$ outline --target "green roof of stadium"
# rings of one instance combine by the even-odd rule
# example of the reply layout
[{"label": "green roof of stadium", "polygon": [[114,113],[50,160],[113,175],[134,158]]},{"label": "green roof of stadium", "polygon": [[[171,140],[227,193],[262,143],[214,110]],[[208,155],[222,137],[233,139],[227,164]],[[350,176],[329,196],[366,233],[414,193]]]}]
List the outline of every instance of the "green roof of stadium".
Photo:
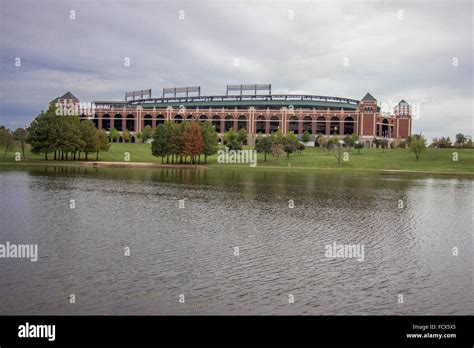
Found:
[{"label": "green roof of stadium", "polygon": [[141,104],[144,109],[148,109],[168,107],[169,106],[174,107],[185,106],[183,107],[215,108],[219,108],[223,107],[227,108],[232,107],[240,107],[244,106],[249,107],[253,106],[258,107],[258,106],[265,107],[282,107],[291,105],[295,107],[315,107],[335,109],[339,109],[343,108],[356,110],[358,105],[347,103],[302,100],[240,100],[238,101],[199,101],[177,102],[149,103]]}]

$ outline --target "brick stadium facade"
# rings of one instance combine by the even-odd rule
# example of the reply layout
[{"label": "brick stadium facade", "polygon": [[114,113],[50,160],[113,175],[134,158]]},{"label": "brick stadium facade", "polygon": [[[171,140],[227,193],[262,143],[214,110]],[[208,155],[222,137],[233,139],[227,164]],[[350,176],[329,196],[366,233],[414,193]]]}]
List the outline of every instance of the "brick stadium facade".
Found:
[{"label": "brick stadium facade", "polygon": [[[411,107],[403,99],[395,108],[393,114],[382,113],[375,98],[368,93],[360,101],[344,98],[308,95],[277,95],[271,94],[257,95],[257,88],[253,95],[198,96],[178,96],[176,92],[170,97],[152,98],[150,89],[148,98],[141,98],[125,101],[96,101],[94,114],[82,114],[82,117],[92,120],[98,129],[109,131],[114,128],[120,132],[127,129],[131,132],[132,142],[135,141],[136,134],[149,124],[153,128],[166,121],[184,122],[190,120],[207,120],[211,122],[222,140],[223,133],[231,128],[238,130],[244,128],[248,131],[249,144],[253,144],[255,138],[258,133],[266,135],[279,129],[285,134],[291,131],[300,136],[305,131],[309,132],[313,140],[319,134],[330,136],[337,135],[341,136],[356,133],[366,146],[372,146],[373,138],[385,138],[390,142],[398,138],[406,139],[411,133]],[[64,96],[57,98],[50,103],[80,103],[69,91]]]}]

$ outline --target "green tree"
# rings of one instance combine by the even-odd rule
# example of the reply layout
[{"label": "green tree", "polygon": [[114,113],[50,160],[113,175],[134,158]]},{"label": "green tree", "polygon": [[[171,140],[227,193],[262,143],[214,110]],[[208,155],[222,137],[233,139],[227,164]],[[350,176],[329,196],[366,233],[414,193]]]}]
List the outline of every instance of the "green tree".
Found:
[{"label": "green tree", "polygon": [[310,141],[311,137],[309,132],[308,131],[304,131],[301,137],[301,141],[304,143],[306,143]]},{"label": "green tree", "polygon": [[122,138],[125,143],[126,143],[130,142],[131,136],[131,135],[128,129],[125,129],[122,133]]},{"label": "green tree", "polygon": [[179,156],[179,159],[180,163],[183,163],[183,157],[185,150],[185,143],[184,145],[186,131],[190,124],[191,123],[185,122],[181,122],[183,123],[178,124],[178,132],[176,136],[177,136],[179,150],[176,156]]},{"label": "green tree", "polygon": [[80,152],[84,152],[86,162],[88,159],[88,154],[93,152],[97,152],[100,146],[98,132],[93,122],[89,120],[84,120],[80,122],[79,127],[81,139],[83,142],[79,149],[79,160],[80,158]]},{"label": "green tree", "polygon": [[416,159],[418,161],[420,157],[422,152],[426,150],[426,140],[423,135],[419,134],[416,134],[412,136],[409,146],[410,150],[415,153]]},{"label": "green tree", "polygon": [[471,148],[473,147],[472,137],[468,135],[467,137],[466,135],[466,139],[465,146]]},{"label": "green tree", "polygon": [[48,158],[48,153],[51,153],[54,149],[54,145],[53,140],[50,134],[54,124],[57,123],[58,116],[55,115],[55,109],[53,105],[45,112],[41,112],[33,121],[27,131],[27,141],[31,146],[30,151],[35,154],[43,153],[46,161]]},{"label": "green tree", "polygon": [[407,141],[400,138],[398,139],[397,140],[397,147],[399,148],[403,148],[403,149],[407,147]]},{"label": "green tree", "polygon": [[344,138],[345,145],[350,148],[355,147],[355,142],[359,140],[359,138],[357,134],[353,134],[349,135],[346,135]]},{"label": "green tree", "polygon": [[26,137],[27,133],[25,128],[18,128],[13,132],[14,138],[15,140],[19,142],[21,147],[23,159],[27,158],[26,157],[25,153],[25,149]]},{"label": "green tree", "polygon": [[305,148],[306,148],[304,144],[300,142],[297,142],[297,149],[300,155],[301,155],[303,150],[305,150]]},{"label": "green tree", "polygon": [[110,148],[111,145],[108,137],[106,133],[103,129],[102,129],[98,131],[98,134],[99,146],[96,153],[96,160],[99,160],[99,151],[103,151],[107,152]]},{"label": "green tree", "polygon": [[114,128],[113,127],[110,131],[110,135],[113,141],[113,142],[117,142],[120,136],[120,133]]},{"label": "green tree", "polygon": [[461,133],[459,133],[455,135],[455,145],[460,148],[460,147],[464,146],[467,141],[467,139],[465,135]]},{"label": "green tree", "polygon": [[452,143],[450,137],[443,137],[439,138],[436,138],[434,139],[432,144],[434,147],[441,148],[448,148],[452,146]]},{"label": "green tree", "polygon": [[283,147],[284,151],[287,155],[287,158],[290,159],[290,154],[294,152],[298,149],[298,143],[299,143],[294,133],[292,132],[291,132],[284,138],[283,143]]},{"label": "green tree", "polygon": [[267,159],[267,154],[272,153],[273,147],[273,143],[271,137],[262,137],[262,135],[259,135],[256,140],[255,150],[259,153],[263,153],[264,155],[264,160],[266,163]]},{"label": "green tree", "polygon": [[144,127],[142,133],[142,141],[146,143],[148,140],[152,138],[153,134],[152,127],[149,125],[148,125]]},{"label": "green tree", "polygon": [[181,153],[182,149],[182,135],[183,131],[186,126],[185,121],[180,124],[172,121],[166,121],[165,124],[166,128],[167,150],[167,163],[169,163],[169,159],[168,156],[171,156],[172,163],[175,163],[175,158],[177,162],[177,157]]},{"label": "green tree", "polygon": [[232,128],[224,134],[224,143],[229,149],[230,150],[241,150],[242,146],[239,140],[239,133],[235,132]]},{"label": "green tree", "polygon": [[[166,158],[166,162],[168,163],[171,155],[174,164],[174,153],[179,152],[179,142],[175,139],[178,125],[174,122],[170,121],[166,121],[162,124],[163,126],[163,131],[162,133],[164,137],[164,150]],[[156,140],[157,138],[158,127],[155,131],[154,139]]]},{"label": "green tree", "polygon": [[207,157],[213,155],[217,153],[218,143],[218,135],[211,123],[212,122],[206,121],[200,123],[201,134],[203,145],[204,162],[207,163]]},{"label": "green tree", "polygon": [[0,145],[2,145],[5,149],[3,159],[7,158],[6,157],[7,152],[14,147],[14,136],[10,130],[6,128],[2,127],[1,129],[0,127]]},{"label": "green tree", "polygon": [[279,128],[278,130],[270,134],[273,144],[283,144],[285,140],[285,136],[281,130]]},{"label": "green tree", "polygon": [[379,139],[378,142],[378,146],[382,148],[382,152],[384,152],[384,150],[388,148],[388,140],[386,139]]},{"label": "green tree", "polygon": [[242,128],[237,133],[237,141],[238,141],[240,145],[242,145],[247,142],[247,136],[248,134],[246,129]]},{"label": "green tree", "polygon": [[61,149],[65,155],[65,159],[68,160],[70,155],[71,160],[76,160],[76,153],[86,146],[86,144],[82,137],[80,129],[80,125],[82,121],[80,120],[79,116],[57,116],[62,121],[61,126],[63,127],[63,131],[61,133]]},{"label": "green tree", "polygon": [[359,155],[360,153],[360,151],[363,147],[364,149],[364,143],[361,141],[357,140],[354,144],[354,148],[358,150]]},{"label": "green tree", "polygon": [[50,133],[49,135],[51,144],[54,149],[54,160],[65,160],[65,155],[64,149],[68,144],[68,137],[69,125],[67,122],[67,116],[56,116],[57,121],[50,128]]},{"label": "green tree", "polygon": [[168,150],[168,146],[167,141],[168,137],[167,132],[169,127],[168,126],[164,124],[160,124],[156,129],[155,133],[154,134],[151,149],[152,147],[152,155],[157,157],[161,157],[163,164],[164,156],[165,156],[169,155]]},{"label": "green tree", "polygon": [[140,143],[141,141],[142,143],[142,132],[140,131],[136,133],[136,137]]}]

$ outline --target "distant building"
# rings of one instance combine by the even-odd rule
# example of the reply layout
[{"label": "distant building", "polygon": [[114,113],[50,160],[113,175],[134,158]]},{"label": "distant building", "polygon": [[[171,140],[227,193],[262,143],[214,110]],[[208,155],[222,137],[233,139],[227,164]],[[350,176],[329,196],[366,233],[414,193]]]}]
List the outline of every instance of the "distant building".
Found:
[{"label": "distant building", "polygon": [[[228,85],[226,95],[210,96],[200,96],[200,87],[186,87],[163,90],[163,96],[159,98],[151,98],[151,90],[126,93],[125,101],[95,101],[95,112],[91,114],[82,114],[83,118],[91,119],[99,129],[110,131],[113,127],[120,132],[127,128],[131,133],[133,142],[137,133],[148,125],[154,128],[167,120],[182,122],[198,119],[211,121],[221,140],[224,132],[230,129],[238,130],[245,128],[249,135],[249,143],[253,143],[257,134],[267,135],[279,129],[284,133],[292,131],[299,136],[305,131],[309,131],[313,140],[318,134],[342,136],[355,133],[366,146],[371,146],[374,137],[385,138],[390,141],[399,138],[405,139],[411,135],[411,106],[403,99],[395,108],[393,114],[383,113],[372,95],[368,93],[360,100],[336,97],[309,95],[271,94],[271,85]],[[66,102],[79,103],[78,99],[69,92],[50,103]],[[261,86],[268,86],[268,94],[257,94]],[[189,96],[191,90],[199,91],[199,95]],[[231,94],[230,92],[240,89],[240,94]],[[250,94],[244,94],[244,91],[254,91]]]}]

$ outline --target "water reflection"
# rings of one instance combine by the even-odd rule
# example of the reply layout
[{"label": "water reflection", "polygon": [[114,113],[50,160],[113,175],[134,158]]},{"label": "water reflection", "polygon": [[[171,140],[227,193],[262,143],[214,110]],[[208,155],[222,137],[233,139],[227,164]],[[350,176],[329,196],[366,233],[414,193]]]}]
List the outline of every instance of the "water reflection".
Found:
[{"label": "water reflection", "polygon": [[[0,312],[6,314],[361,314],[470,314],[474,308],[472,296],[471,181],[453,178],[398,177],[357,174],[237,170],[121,169],[85,168],[60,166],[4,170],[0,171],[1,217],[2,225],[1,241],[38,243],[40,256],[37,263],[15,259],[1,259]],[[329,259],[324,256],[324,246],[333,242],[365,245],[365,262],[352,259]],[[67,295],[74,292],[77,300],[74,305],[68,303]],[[186,294],[186,303],[178,303],[178,294]],[[124,257],[124,247],[130,247],[131,257]],[[404,294],[404,304],[397,304],[398,294]],[[452,256],[452,247],[459,247],[459,256]],[[295,303],[288,304],[289,293],[295,295]],[[240,249],[240,257],[232,255],[236,246]],[[75,201],[76,209],[68,207],[71,199]],[[184,200],[184,209],[179,209],[179,200]],[[289,200],[294,200],[294,209],[289,208]],[[401,199],[404,208],[397,207]]]}]

